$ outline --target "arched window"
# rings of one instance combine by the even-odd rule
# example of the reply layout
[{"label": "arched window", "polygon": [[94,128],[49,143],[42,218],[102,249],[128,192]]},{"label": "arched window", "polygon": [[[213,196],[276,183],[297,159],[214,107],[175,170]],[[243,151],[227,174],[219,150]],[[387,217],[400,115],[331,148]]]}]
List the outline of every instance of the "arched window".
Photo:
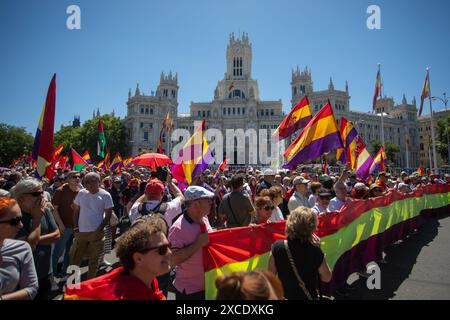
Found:
[{"label": "arched window", "polygon": [[233,91],[229,93],[229,97],[228,98],[230,99],[235,98],[235,99],[239,98],[244,99],[246,98],[244,92],[238,89],[236,89],[234,90]]}]

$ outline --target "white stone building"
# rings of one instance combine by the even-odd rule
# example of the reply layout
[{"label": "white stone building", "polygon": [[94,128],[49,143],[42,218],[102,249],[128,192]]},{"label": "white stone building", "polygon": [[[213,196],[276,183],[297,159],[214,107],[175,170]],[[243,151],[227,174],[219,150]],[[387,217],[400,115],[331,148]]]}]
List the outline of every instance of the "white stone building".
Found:
[{"label": "white stone building", "polygon": [[[236,143],[234,137],[226,134],[227,129],[268,129],[268,135],[280,124],[284,117],[281,100],[261,101],[257,80],[252,79],[252,47],[247,34],[243,33],[242,38],[237,38],[231,33],[226,51],[227,69],[223,79],[218,81],[214,94],[214,100],[207,102],[191,102],[190,113],[178,114],[178,79],[176,75],[162,73],[156,94],[144,95],[137,86],[134,96],[129,92],[127,105],[128,111],[125,122],[128,132],[132,155],[135,155],[144,150],[156,150],[161,126],[168,111],[173,119],[174,128],[187,129],[191,134],[194,130],[194,122],[206,119],[206,129],[213,128],[220,130],[225,138],[224,145],[229,144],[232,148]],[[366,144],[375,139],[381,140],[381,114],[383,113],[385,142],[390,141],[401,148],[395,160],[397,166],[406,167],[408,154],[409,168],[417,168],[427,156],[419,157],[419,123],[415,97],[410,104],[404,95],[401,104],[395,105],[394,99],[386,96],[378,100],[376,114],[350,111],[349,83],[345,83],[345,90],[336,90],[331,77],[327,90],[314,91],[311,68],[302,70],[298,68],[292,72],[292,97],[291,102],[292,108],[304,95],[308,96],[314,115],[329,99],[339,122],[341,116],[345,117],[354,124]],[[254,140],[246,138],[245,146],[239,145],[231,152],[226,152],[230,162],[236,164],[246,164],[267,165],[267,163],[261,163],[261,159],[271,154],[272,145],[263,139]],[[164,150],[171,150],[178,141],[170,142],[167,136],[163,135]],[[256,143],[258,147],[257,151],[249,149]],[[371,110],[371,105],[364,109]],[[409,146],[405,144],[409,139]],[[227,147],[223,151],[224,155]]]}]

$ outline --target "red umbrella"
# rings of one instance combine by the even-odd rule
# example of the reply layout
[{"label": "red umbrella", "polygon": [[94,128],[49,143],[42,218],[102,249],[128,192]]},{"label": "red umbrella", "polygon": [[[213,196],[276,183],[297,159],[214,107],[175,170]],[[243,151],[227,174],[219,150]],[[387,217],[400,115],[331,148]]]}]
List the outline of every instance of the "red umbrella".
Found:
[{"label": "red umbrella", "polygon": [[132,162],[134,165],[141,166],[151,167],[152,171],[156,171],[157,166],[162,166],[169,165],[173,164],[172,160],[167,156],[163,154],[155,153],[147,153],[139,156],[133,159]]}]

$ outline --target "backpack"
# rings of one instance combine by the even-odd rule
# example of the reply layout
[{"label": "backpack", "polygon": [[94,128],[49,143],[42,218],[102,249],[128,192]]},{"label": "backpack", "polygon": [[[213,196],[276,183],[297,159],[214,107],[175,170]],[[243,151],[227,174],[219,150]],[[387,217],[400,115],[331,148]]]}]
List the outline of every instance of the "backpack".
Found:
[{"label": "backpack", "polygon": [[155,217],[157,217],[161,218],[164,222],[166,226],[166,229],[168,232],[169,228],[164,216],[165,210],[165,208],[163,212],[160,211],[163,201],[160,202],[157,206],[150,210],[148,207],[149,201],[146,201],[138,205],[138,216],[135,221],[139,219],[151,219]]}]

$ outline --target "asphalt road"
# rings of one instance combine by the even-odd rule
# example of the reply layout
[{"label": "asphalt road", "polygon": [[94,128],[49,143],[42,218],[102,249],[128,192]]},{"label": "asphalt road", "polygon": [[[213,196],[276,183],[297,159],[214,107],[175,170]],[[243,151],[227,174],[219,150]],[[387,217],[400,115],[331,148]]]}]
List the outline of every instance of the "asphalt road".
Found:
[{"label": "asphalt road", "polygon": [[390,246],[385,250],[387,263],[379,265],[381,272],[381,290],[368,290],[365,279],[361,278],[352,283],[352,289],[347,291],[348,296],[336,296],[336,299],[373,300],[409,300],[413,299],[426,300],[450,299],[450,211],[449,213],[429,219],[417,234],[411,236],[400,243]]}]

